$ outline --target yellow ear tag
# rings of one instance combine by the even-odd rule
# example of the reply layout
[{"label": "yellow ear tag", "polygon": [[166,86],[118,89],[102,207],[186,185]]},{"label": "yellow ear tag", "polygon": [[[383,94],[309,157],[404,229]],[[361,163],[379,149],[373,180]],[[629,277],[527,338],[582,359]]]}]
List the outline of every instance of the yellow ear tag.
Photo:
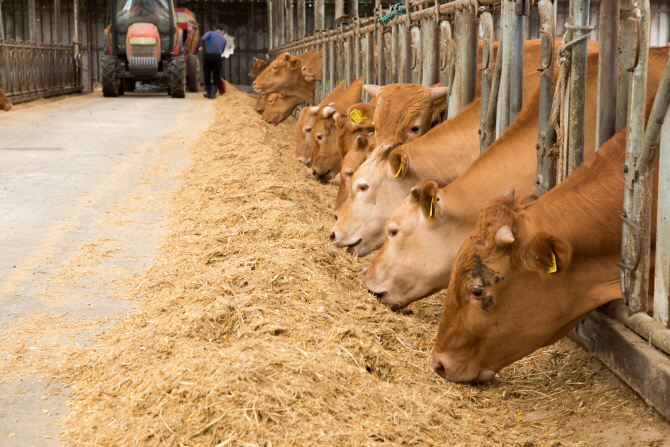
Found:
[{"label": "yellow ear tag", "polygon": [[552,250],[552,264],[547,269],[547,273],[553,273],[557,272],[557,268],[556,259],[554,254]]},{"label": "yellow ear tag", "polygon": [[[402,169],[402,163],[400,163],[397,171],[394,177],[397,178],[400,176]],[[401,177],[400,177],[401,179],[403,178]]]},{"label": "yellow ear tag", "polygon": [[353,109],[349,114],[352,119],[356,124],[360,124],[362,121],[367,119],[367,116],[364,115],[363,111],[362,111],[358,109]]},{"label": "yellow ear tag", "polygon": [[435,200],[431,199],[430,209],[429,216],[431,218],[435,217],[434,216],[433,205],[433,201]]},{"label": "yellow ear tag", "polygon": [[445,112],[446,108],[446,104],[441,108],[440,113],[441,114],[443,114]]}]

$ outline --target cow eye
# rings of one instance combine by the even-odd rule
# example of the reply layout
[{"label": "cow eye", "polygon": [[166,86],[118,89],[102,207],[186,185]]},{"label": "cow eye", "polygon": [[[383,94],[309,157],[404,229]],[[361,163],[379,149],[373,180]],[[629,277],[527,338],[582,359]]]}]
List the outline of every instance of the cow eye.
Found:
[{"label": "cow eye", "polygon": [[484,288],[478,287],[470,287],[469,292],[472,297],[476,298],[480,298],[484,297],[485,292]]},{"label": "cow eye", "polygon": [[397,228],[389,228],[388,231],[388,233],[390,237],[396,237],[399,231]]},{"label": "cow eye", "polygon": [[411,132],[418,132],[420,130],[419,126],[414,126],[411,128]]},{"label": "cow eye", "polygon": [[273,70],[277,70],[277,67],[275,66],[272,67]]},{"label": "cow eye", "polygon": [[353,176],[354,172],[352,169],[345,169],[344,173],[347,178],[349,178]]},{"label": "cow eye", "polygon": [[321,141],[323,139],[323,135],[321,134],[317,134],[317,140]]},{"label": "cow eye", "polygon": [[305,132],[308,133],[312,131],[312,128],[311,127],[307,127],[306,129],[305,127]]},{"label": "cow eye", "polygon": [[369,186],[368,184],[364,183],[359,183],[357,187],[357,190],[361,192],[368,190]]}]

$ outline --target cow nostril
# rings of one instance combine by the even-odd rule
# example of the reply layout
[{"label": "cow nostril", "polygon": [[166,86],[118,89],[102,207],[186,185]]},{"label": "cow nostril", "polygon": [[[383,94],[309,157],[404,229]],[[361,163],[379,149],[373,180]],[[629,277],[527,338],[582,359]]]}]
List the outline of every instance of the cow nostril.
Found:
[{"label": "cow nostril", "polygon": [[433,364],[433,368],[436,374],[437,374],[442,377],[445,377],[445,369],[441,362],[437,361],[436,360]]},{"label": "cow nostril", "polygon": [[368,267],[365,267],[362,271],[363,276],[366,276],[368,271]]},{"label": "cow nostril", "polygon": [[255,81],[251,84],[255,86],[256,85],[256,81]]},{"label": "cow nostril", "polygon": [[315,169],[312,169],[312,175],[316,177],[317,175],[317,173]]},{"label": "cow nostril", "polygon": [[334,217],[336,221],[337,221],[339,217],[339,213],[334,213]]},{"label": "cow nostril", "polygon": [[336,236],[335,231],[332,231],[330,235],[330,239],[331,243],[336,241]]}]

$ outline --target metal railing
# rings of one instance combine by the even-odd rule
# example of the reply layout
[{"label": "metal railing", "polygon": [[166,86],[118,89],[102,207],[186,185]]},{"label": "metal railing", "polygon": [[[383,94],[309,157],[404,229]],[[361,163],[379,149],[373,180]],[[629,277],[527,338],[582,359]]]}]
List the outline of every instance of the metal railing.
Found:
[{"label": "metal railing", "polygon": [[45,97],[77,92],[82,90],[82,86],[77,53],[74,45],[56,45],[0,40],[0,86],[13,103],[23,102]]},{"label": "metal railing", "polygon": [[[524,16],[528,14],[529,0],[458,0],[444,4],[428,0],[418,0],[403,8],[404,15],[377,20],[385,16],[378,8],[374,17],[312,35],[270,50],[273,58],[286,51],[296,55],[314,49],[323,52],[322,81],[317,84],[315,98],[318,103],[343,79],[346,85],[362,75],[364,83],[384,85],[395,82],[419,83],[428,86],[439,82],[452,88],[444,118],[450,117],[474,99],[477,74],[477,53],[480,26],[482,39],[482,105],[479,150],[484,151],[506,128],[521,108]],[[649,121],[645,129],[647,69],[651,15],[649,0],[601,0],[599,26],[600,43],[596,147],[600,146],[622,128],[627,127],[626,162],[622,169],[625,183],[622,223],[621,289],[624,300],[615,301],[602,308],[603,312],[634,331],[666,355],[670,355],[670,200],[667,195],[670,185],[670,65],[666,68]],[[553,104],[555,37],[554,10],[551,0],[532,0],[539,10],[542,48],[538,143],[537,191],[540,196],[580,166],[584,153],[587,41],[582,40],[566,47],[561,56],[567,58],[570,74],[564,85],[565,133],[569,135],[560,148],[560,156],[553,149],[558,136],[550,119]],[[649,354],[630,354],[639,348],[623,335],[626,355],[621,355],[622,346],[607,346],[605,334],[610,328],[598,327],[604,320],[597,314],[579,326],[572,336],[589,346],[666,417],[670,417],[670,403],[652,387],[645,374],[631,370],[631,363],[643,364]],[[588,33],[590,0],[571,0],[565,42],[572,41]],[[651,259],[653,167],[660,149],[658,217],[655,263]],[[491,64],[493,38],[492,7],[499,3],[501,10],[499,51],[494,71]],[[654,363],[657,384],[663,378],[670,388],[670,361],[665,356],[665,366]],[[651,268],[655,264],[655,278],[650,282]],[[648,299],[653,293],[653,316]]]}]

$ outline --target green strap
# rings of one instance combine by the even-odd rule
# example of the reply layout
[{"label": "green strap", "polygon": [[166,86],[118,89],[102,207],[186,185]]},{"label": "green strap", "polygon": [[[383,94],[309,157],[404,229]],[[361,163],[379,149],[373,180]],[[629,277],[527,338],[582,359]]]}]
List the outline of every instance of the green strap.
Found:
[{"label": "green strap", "polygon": [[406,14],[406,10],[400,9],[405,7],[405,3],[400,2],[395,4],[391,6],[388,13],[384,16],[378,19],[378,23],[385,25],[394,18],[399,17]]}]

